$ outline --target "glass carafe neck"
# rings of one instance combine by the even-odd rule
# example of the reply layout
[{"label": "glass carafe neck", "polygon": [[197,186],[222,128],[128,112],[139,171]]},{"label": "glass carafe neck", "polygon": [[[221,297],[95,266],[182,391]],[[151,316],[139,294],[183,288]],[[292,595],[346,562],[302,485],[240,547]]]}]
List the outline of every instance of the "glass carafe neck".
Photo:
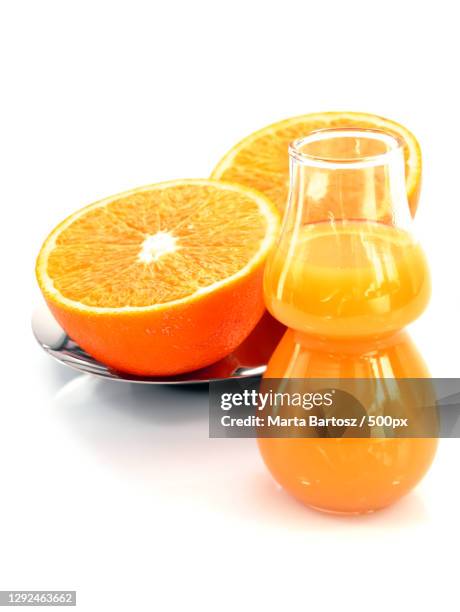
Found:
[{"label": "glass carafe neck", "polygon": [[423,252],[411,232],[411,219],[406,192],[404,154],[400,143],[390,135],[371,130],[345,130],[341,129],[314,133],[293,143],[290,150],[291,162],[291,187],[289,203],[277,249],[272,252],[266,265],[264,284],[267,307],[275,317],[289,327],[303,333],[320,337],[350,340],[381,337],[393,334],[417,318],[426,306],[430,292],[429,273]]},{"label": "glass carafe neck", "polygon": [[315,132],[294,142],[289,148],[291,177],[289,202],[285,215],[285,223],[292,227],[310,223],[344,221],[365,221],[385,223],[403,229],[408,229],[411,220],[406,190],[404,149],[401,142],[389,134],[375,130],[339,129],[328,129]]}]

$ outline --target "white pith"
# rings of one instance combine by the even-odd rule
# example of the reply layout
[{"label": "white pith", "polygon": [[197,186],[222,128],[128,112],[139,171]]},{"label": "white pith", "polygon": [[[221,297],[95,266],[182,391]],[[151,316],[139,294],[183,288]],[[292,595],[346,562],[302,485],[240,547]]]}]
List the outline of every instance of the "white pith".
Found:
[{"label": "white pith", "polygon": [[170,232],[158,231],[157,233],[146,237],[141,246],[141,249],[138,255],[138,260],[143,263],[147,264],[158,261],[163,256],[167,254],[173,253],[178,250],[177,242],[177,238],[173,236]]}]

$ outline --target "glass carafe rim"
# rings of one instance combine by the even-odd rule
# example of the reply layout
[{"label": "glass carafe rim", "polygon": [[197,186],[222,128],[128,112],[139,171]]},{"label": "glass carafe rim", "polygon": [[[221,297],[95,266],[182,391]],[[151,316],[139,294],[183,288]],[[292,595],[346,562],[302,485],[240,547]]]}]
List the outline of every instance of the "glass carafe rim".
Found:
[{"label": "glass carafe rim", "polygon": [[[313,131],[306,135],[291,142],[289,146],[289,155],[291,160],[306,166],[328,169],[356,169],[386,165],[394,158],[403,154],[404,142],[397,136],[385,131],[372,128],[342,127],[332,127]],[[339,138],[347,138],[353,137],[379,141],[387,146],[388,150],[381,153],[349,158],[337,158],[304,152],[302,148],[309,144]]]}]

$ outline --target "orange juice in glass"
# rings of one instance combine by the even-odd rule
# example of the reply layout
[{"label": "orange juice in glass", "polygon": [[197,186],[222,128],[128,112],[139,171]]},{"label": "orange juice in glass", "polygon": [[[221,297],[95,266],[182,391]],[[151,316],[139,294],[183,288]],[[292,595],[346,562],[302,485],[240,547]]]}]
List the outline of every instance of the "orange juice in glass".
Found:
[{"label": "orange juice in glass", "polygon": [[[403,328],[418,317],[427,305],[430,294],[430,277],[424,253],[412,233],[405,183],[404,157],[401,143],[391,135],[375,130],[332,129],[315,132],[293,143],[290,148],[291,188],[279,243],[267,263],[264,282],[266,304],[272,315],[287,326],[288,330],[272,356],[265,375],[266,379],[305,378],[426,378],[430,375],[420,355]],[[436,438],[376,438],[295,439],[283,438],[259,438],[259,447],[267,467],[282,486],[306,504],[331,512],[350,513],[368,512],[389,505],[415,486],[431,464],[437,445]]]}]

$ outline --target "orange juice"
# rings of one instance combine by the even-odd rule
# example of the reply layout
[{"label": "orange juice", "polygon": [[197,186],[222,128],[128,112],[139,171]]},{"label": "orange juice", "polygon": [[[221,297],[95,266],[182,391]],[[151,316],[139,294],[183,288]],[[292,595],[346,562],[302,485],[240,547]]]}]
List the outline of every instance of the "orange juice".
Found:
[{"label": "orange juice", "polygon": [[430,293],[430,282],[425,257],[420,247],[407,232],[382,223],[359,221],[337,221],[303,225],[285,248],[279,248],[272,256],[265,273],[265,293],[267,306],[273,316],[291,328],[310,334],[332,338],[354,338],[384,335],[400,329],[418,317],[427,304]]},{"label": "orange juice", "polygon": [[437,438],[383,439],[341,439],[259,438],[258,443],[263,460],[274,478],[286,491],[305,504],[322,511],[341,514],[357,514],[368,513],[387,507],[409,492],[422,478],[432,463],[437,447]]},{"label": "orange juice", "polygon": [[[286,247],[278,248],[267,265],[265,276],[265,296],[270,313],[289,328],[270,361],[264,378],[429,378],[428,369],[407,334],[399,330],[419,316],[429,300],[430,282],[425,257],[420,247],[407,232],[381,223],[361,221],[337,221],[333,223],[317,223],[302,226]],[[262,438],[257,441],[264,461],[276,480],[290,493],[306,504],[322,510],[341,513],[360,513],[372,511],[391,504],[414,487],[430,466],[437,448],[437,438],[316,438],[312,439]]]},{"label": "orange juice", "polygon": [[[340,513],[365,513],[390,505],[412,489],[421,479],[433,461],[438,442],[436,438],[258,438],[258,444],[263,460],[274,478],[291,494],[307,505],[326,511]],[[354,342],[339,340],[326,342],[289,329],[271,358],[265,377],[269,379],[288,378],[429,378],[428,369],[406,332],[399,332],[375,343],[367,341]],[[427,412],[427,419],[435,419],[435,409]]]}]

